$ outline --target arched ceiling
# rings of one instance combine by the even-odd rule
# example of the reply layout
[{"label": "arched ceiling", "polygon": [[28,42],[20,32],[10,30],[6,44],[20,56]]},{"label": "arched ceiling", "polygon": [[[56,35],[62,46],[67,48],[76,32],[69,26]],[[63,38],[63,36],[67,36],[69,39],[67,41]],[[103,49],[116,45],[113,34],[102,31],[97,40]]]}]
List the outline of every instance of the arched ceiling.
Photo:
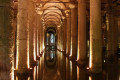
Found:
[{"label": "arched ceiling", "polygon": [[39,1],[36,5],[38,12],[37,13],[41,15],[42,20],[44,24],[45,25],[49,25],[47,24],[53,25],[51,24],[58,25],[62,25],[62,21],[64,21],[65,16],[66,18],[65,11],[67,8],[64,2],[63,4],[63,1],[70,1],[68,0],[40,0],[43,1],[39,3]]}]

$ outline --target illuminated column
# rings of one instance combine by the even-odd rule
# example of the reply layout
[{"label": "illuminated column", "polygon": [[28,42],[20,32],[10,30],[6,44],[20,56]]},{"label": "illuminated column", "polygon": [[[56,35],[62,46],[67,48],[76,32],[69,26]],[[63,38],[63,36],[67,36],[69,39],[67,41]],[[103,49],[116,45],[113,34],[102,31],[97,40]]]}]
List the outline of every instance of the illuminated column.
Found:
[{"label": "illuminated column", "polygon": [[21,70],[23,70],[29,68],[29,43],[28,36],[29,38],[28,33],[29,28],[28,21],[28,0],[18,0],[18,15],[17,19],[18,17],[17,23],[18,21],[17,28],[17,52],[16,57],[17,55],[16,59],[17,57],[16,61],[17,59],[16,64],[16,69]]},{"label": "illuminated column", "polygon": [[[38,58],[37,57],[37,20],[35,18],[35,22],[34,31],[34,50],[35,58]],[[37,17],[37,14],[35,14],[35,17]],[[36,60],[37,59],[35,59],[35,60]]]},{"label": "illuminated column", "polygon": [[44,27],[43,29],[44,25],[44,20],[41,24],[40,29],[41,33],[40,31],[40,51],[41,55],[43,51],[43,37],[44,39],[43,33]]},{"label": "illuminated column", "polygon": [[30,67],[32,67],[33,66],[35,61],[34,50],[34,32],[35,20],[34,21],[35,17],[35,16],[34,12],[35,14],[34,10],[34,3],[31,1],[29,1],[29,5],[27,6],[29,6],[28,11],[29,9],[28,17],[29,15],[29,53]]},{"label": "illuminated column", "polygon": [[71,8],[71,50],[70,55],[73,60],[76,60],[77,58],[77,8],[75,6]]},{"label": "illuminated column", "polygon": [[6,0],[8,1],[2,0],[4,1],[0,0],[0,71],[1,77],[0,75],[0,80],[10,80],[14,79],[14,52],[15,48],[14,43],[15,38],[14,40],[15,33],[14,35],[16,28],[15,30],[16,24],[14,20],[15,17],[13,15],[15,14],[12,14],[13,12],[11,8],[12,7],[11,2],[11,0]]},{"label": "illuminated column", "polygon": [[44,51],[43,50],[43,25],[41,25],[40,28],[41,32],[40,33],[40,52]]},{"label": "illuminated column", "polygon": [[81,64],[85,64],[86,62],[86,44],[87,46],[86,41],[86,5],[85,0],[78,0],[78,63]]},{"label": "illuminated column", "polygon": [[110,2],[111,4],[109,4],[108,8],[109,7],[108,11],[106,15],[108,15],[106,17],[107,31],[107,55],[109,58],[114,57],[116,56],[114,56],[117,51],[118,43],[118,25],[117,20],[114,14],[115,14],[115,8],[112,6],[112,2]]},{"label": "illuminated column", "polygon": [[[65,50],[63,49],[64,45],[64,24],[62,24],[61,29],[61,34],[60,39],[61,47],[61,51]],[[64,23],[64,22],[63,21],[63,23]]]},{"label": "illuminated column", "polygon": [[70,55],[70,48],[71,42],[70,44],[71,40],[71,17],[69,13],[65,14],[67,15],[67,22],[66,35],[67,35],[66,38],[67,38],[66,41],[66,51],[67,55]]},{"label": "illuminated column", "polygon": [[68,58],[66,58],[66,80],[70,80],[70,60],[69,62]]},{"label": "illuminated column", "polygon": [[64,32],[63,37],[64,35],[63,40],[63,49],[66,53],[66,30],[67,32],[66,27],[66,19],[64,19],[64,23],[63,27],[64,25],[63,32],[64,30],[63,34]]},{"label": "illuminated column", "polygon": [[57,35],[57,40],[58,46],[57,44],[57,49],[61,50],[61,26],[59,26],[58,29],[58,35],[57,33],[58,37]]},{"label": "illuminated column", "polygon": [[94,73],[98,73],[102,71],[102,40],[101,29],[102,31],[101,26],[101,0],[90,0],[90,66],[89,64],[90,68],[90,71]]},{"label": "illuminated column", "polygon": [[41,56],[39,55],[40,51],[40,32],[41,20],[41,16],[39,15],[37,15],[37,28],[38,26],[37,32],[37,36],[38,34],[37,39],[37,51],[38,55],[36,56]]}]

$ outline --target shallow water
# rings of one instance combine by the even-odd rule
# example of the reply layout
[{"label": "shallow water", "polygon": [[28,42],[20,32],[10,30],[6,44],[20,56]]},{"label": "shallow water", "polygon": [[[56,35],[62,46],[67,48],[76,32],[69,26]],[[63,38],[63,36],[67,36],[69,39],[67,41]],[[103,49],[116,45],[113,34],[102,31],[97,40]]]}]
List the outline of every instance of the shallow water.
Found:
[{"label": "shallow water", "polygon": [[[46,54],[44,55],[40,58],[39,64],[33,68],[33,72],[29,75],[28,74],[18,75],[14,75],[14,80],[120,80],[120,60],[117,61],[119,62],[108,62],[104,63],[103,71],[102,74],[89,74],[87,70],[86,69],[76,65],[76,64],[71,61],[69,61],[66,57],[65,58],[61,52],[51,51],[49,51],[43,54]],[[2,77],[5,77],[4,73],[6,72],[0,72],[0,75],[2,75]],[[4,78],[4,80],[10,80],[6,78],[8,77]]]}]

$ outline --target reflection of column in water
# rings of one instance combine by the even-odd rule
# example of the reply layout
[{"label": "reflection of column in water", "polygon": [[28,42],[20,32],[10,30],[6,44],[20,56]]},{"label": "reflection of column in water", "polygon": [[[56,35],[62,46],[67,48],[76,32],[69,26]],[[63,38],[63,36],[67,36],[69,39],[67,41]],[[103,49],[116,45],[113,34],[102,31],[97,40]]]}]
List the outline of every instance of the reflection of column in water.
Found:
[{"label": "reflection of column in water", "polygon": [[34,79],[32,80],[36,80],[36,65],[34,68],[33,77]]},{"label": "reflection of column in water", "polygon": [[18,77],[16,75],[16,80],[18,80]]},{"label": "reflection of column in water", "polygon": [[70,61],[70,80],[77,80],[77,66],[76,65],[71,62],[73,61]]},{"label": "reflection of column in water", "polygon": [[40,67],[41,67],[40,64],[40,60],[39,63],[39,65],[37,67],[38,74],[37,72],[38,77],[37,80],[40,80],[40,70],[41,72]]},{"label": "reflection of column in water", "polygon": [[70,61],[70,80],[72,79],[72,61]]},{"label": "reflection of column in water", "polygon": [[70,80],[70,63],[67,57],[66,59],[66,80]]},{"label": "reflection of column in water", "polygon": [[60,72],[60,52],[57,51],[57,63],[58,69]]},{"label": "reflection of column in water", "polygon": [[89,80],[92,80],[91,76],[89,76]]},{"label": "reflection of column in water", "polygon": [[36,75],[37,75],[36,79],[39,80],[38,78],[39,76],[38,77],[39,73],[39,66],[37,66],[36,69]]},{"label": "reflection of column in water", "polygon": [[66,78],[66,58],[62,55],[62,51],[60,54],[60,64],[59,62],[60,67],[60,71],[62,79],[63,80],[67,79]]},{"label": "reflection of column in water", "polygon": [[28,77],[28,80],[30,80],[30,77]]},{"label": "reflection of column in water", "polygon": [[44,68],[44,54],[40,59],[40,79],[38,80],[42,80],[43,76]]},{"label": "reflection of column in water", "polygon": [[66,59],[64,55],[62,55],[62,61],[61,59],[62,63],[61,66],[62,64],[62,74],[61,72],[63,79],[64,80],[66,80]]},{"label": "reflection of column in water", "polygon": [[80,80],[80,76],[79,67],[77,65],[77,80]]},{"label": "reflection of column in water", "polygon": [[88,77],[87,74],[85,70],[84,69],[80,69],[77,65],[77,80],[88,80],[89,79],[89,75]]}]

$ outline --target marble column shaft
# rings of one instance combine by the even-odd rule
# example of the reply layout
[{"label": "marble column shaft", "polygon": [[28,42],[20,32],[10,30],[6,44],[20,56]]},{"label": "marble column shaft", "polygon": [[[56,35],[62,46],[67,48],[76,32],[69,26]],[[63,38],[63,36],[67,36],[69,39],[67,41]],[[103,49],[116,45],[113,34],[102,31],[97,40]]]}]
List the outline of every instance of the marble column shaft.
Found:
[{"label": "marble column shaft", "polygon": [[66,18],[64,21],[64,26],[63,24],[64,28],[63,27],[64,31],[63,33],[64,33],[63,37],[64,35],[63,42],[63,49],[66,53],[66,30],[67,32],[66,28],[67,24],[66,26]]},{"label": "marble column shaft", "polygon": [[[72,58],[74,60],[78,59],[77,58],[77,8],[75,7],[76,8],[72,8],[71,11],[71,53],[70,54],[72,54]],[[71,56],[71,55],[70,55],[70,56]]]},{"label": "marble column shaft", "polygon": [[13,70],[14,72],[14,48],[15,50],[14,42],[15,30],[14,30],[16,26],[14,26],[15,22],[14,24],[14,18],[12,14],[13,11],[11,9],[11,0],[6,0],[8,1],[4,0],[0,0],[0,80],[10,80],[14,78],[12,78],[14,73]]},{"label": "marble column shaft", "polygon": [[25,69],[29,68],[28,63],[28,45],[29,47],[28,42],[28,27],[29,29],[28,22],[28,5],[27,7],[28,3],[28,0],[18,0],[18,15],[17,20],[18,24],[17,25],[17,62],[16,60],[17,65],[16,63],[17,67],[15,68],[20,69]]},{"label": "marble column shaft", "polygon": [[86,62],[86,44],[87,46],[86,37],[86,5],[85,0],[78,0],[78,63],[83,64]]},{"label": "marble column shaft", "polygon": [[70,55],[70,50],[71,42],[70,44],[71,40],[71,18],[69,13],[67,17],[67,22],[66,35],[67,35],[66,38],[67,38],[66,41],[66,51],[67,55]]},{"label": "marble column shaft", "polygon": [[36,56],[34,54],[34,47],[35,49],[34,42],[34,32],[35,34],[34,30],[36,25],[35,24],[35,15],[36,13],[34,9],[35,9],[34,2],[31,0],[29,0],[29,6],[28,4],[29,8],[28,7],[29,14],[28,12],[29,20],[28,18],[29,22],[29,54],[30,66],[33,67],[35,60]]},{"label": "marble column shaft", "polygon": [[108,9],[110,10],[107,10],[106,25],[107,23],[107,52],[108,58],[110,55],[114,55],[117,51],[118,45],[118,21],[116,17],[115,16],[115,12],[116,8],[115,10],[114,6],[112,6],[112,2],[109,2],[111,3],[107,3],[109,4]]},{"label": "marble column shaft", "polygon": [[98,73],[102,71],[102,38],[101,31],[102,33],[101,24],[101,0],[90,0],[90,69],[91,67],[90,71],[94,73]]}]

